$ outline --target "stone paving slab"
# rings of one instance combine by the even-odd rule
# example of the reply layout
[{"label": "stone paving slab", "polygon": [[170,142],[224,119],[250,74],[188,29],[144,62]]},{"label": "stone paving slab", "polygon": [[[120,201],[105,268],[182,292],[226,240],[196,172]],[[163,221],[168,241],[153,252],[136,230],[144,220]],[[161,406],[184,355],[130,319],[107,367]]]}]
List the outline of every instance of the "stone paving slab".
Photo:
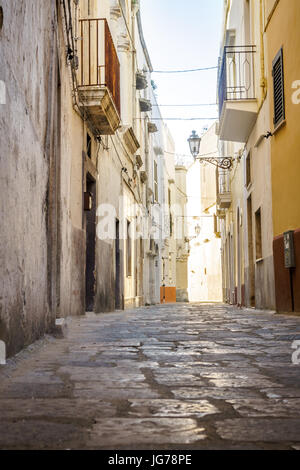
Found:
[{"label": "stone paving slab", "polygon": [[222,439],[238,441],[246,441],[257,442],[261,441],[266,442],[299,442],[300,430],[300,420],[292,418],[288,419],[279,419],[275,418],[269,419],[262,418],[254,419],[244,419],[236,419],[226,420],[216,423],[217,433]]},{"label": "stone paving slab", "polygon": [[236,411],[243,417],[278,417],[289,418],[300,417],[300,398],[278,399],[255,399],[247,398],[249,399],[231,400],[226,401],[231,404]]},{"label": "stone paving slab", "polygon": [[172,389],[172,393],[175,398],[184,400],[186,399],[193,400],[205,398],[210,398],[216,400],[224,400],[238,398],[257,398],[261,397],[261,393],[257,389],[235,388],[223,388],[211,387],[189,388],[180,388]]},{"label": "stone paving slab", "polygon": [[129,416],[150,417],[152,416],[157,417],[175,417],[188,418],[190,417],[201,418],[208,415],[219,413],[219,410],[207,400],[189,401],[162,399],[149,400],[130,400]]},{"label": "stone paving slab", "polygon": [[205,428],[199,426],[195,420],[183,418],[153,418],[124,418],[104,420],[105,419],[97,420],[91,431],[91,438],[89,444],[89,448],[100,449],[124,447],[129,444],[137,448],[142,445],[155,445],[194,444],[206,438]]},{"label": "stone paving slab", "polygon": [[97,417],[115,417],[117,414],[117,404],[107,401],[96,399],[61,399],[49,400],[49,398],[43,399],[3,399],[1,401],[1,419],[6,420],[18,420],[22,421],[26,419],[58,419],[67,421],[70,419],[74,419],[78,421],[93,421]]},{"label": "stone paving slab", "polygon": [[65,338],[46,337],[8,361],[7,366],[0,366],[0,449],[233,449],[300,449],[300,365],[292,364],[292,342],[300,337],[300,318],[250,310],[242,310],[219,304],[178,304],[157,306],[107,314],[92,314],[67,320],[67,334]]}]

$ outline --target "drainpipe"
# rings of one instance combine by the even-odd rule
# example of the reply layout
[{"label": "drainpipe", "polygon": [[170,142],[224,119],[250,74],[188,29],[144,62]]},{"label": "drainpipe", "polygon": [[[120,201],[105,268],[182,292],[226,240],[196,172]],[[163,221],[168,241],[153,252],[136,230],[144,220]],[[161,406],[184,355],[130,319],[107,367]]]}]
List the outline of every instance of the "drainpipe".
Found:
[{"label": "drainpipe", "polygon": [[[148,190],[150,186],[149,184],[150,178],[150,160],[149,156],[150,150],[149,142],[148,125],[149,119],[147,115],[144,120],[144,129],[145,149],[145,165],[147,176],[148,176],[146,186],[146,206],[148,210],[150,205],[149,204],[149,198],[148,196],[149,192]],[[152,172],[151,170],[151,174],[152,176]]]},{"label": "drainpipe", "polygon": [[260,106],[260,109],[265,100],[267,93],[267,80],[265,74],[265,62],[264,41],[264,32],[263,17],[264,17],[263,13],[264,5],[263,0],[260,0],[260,63],[261,73],[260,86],[262,89],[262,98]]},{"label": "drainpipe", "polygon": [[[137,61],[135,47],[133,47],[132,50],[132,92],[133,96],[132,103],[132,120],[134,132],[136,133],[137,129],[137,123],[136,119],[133,119],[137,116],[136,97],[136,59]],[[132,35],[134,46],[136,43],[136,30],[135,25],[136,17],[136,13],[133,9],[132,16]]]},{"label": "drainpipe", "polygon": [[229,13],[231,5],[231,0],[227,0],[226,11],[225,10],[224,24],[224,28],[223,44],[223,48],[225,45],[226,40],[227,22]]}]

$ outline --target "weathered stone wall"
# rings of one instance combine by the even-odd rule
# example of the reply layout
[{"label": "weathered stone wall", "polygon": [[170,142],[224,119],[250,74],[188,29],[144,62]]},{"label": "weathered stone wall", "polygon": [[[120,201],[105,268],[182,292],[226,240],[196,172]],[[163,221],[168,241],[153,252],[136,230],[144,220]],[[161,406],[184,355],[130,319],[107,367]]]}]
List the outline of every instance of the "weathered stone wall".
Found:
[{"label": "weathered stone wall", "polygon": [[53,328],[56,317],[80,314],[85,312],[85,231],[82,202],[83,192],[83,155],[84,123],[73,107],[70,69],[66,63],[64,25],[60,7],[56,10],[56,1],[21,1],[16,5],[8,1],[2,2],[4,14],[4,25],[0,35],[0,79],[6,84],[6,105],[0,105],[1,179],[1,289],[0,336],[7,344],[8,355],[14,354],[22,348]]},{"label": "weathered stone wall", "polygon": [[0,36],[0,79],[6,84],[6,105],[0,105],[0,205],[1,209],[0,268],[1,287],[0,292],[1,307],[0,314],[0,338],[6,342],[8,356],[13,354],[48,330],[54,324],[55,312],[51,307],[53,296],[50,279],[52,275],[52,253],[49,247],[52,242],[52,217],[50,204],[52,184],[49,170],[52,166],[54,157],[53,146],[55,139],[53,124],[56,100],[54,34],[53,27],[55,12],[55,2],[30,0],[15,2],[3,0],[4,23]]},{"label": "weathered stone wall", "polygon": [[[103,216],[113,224],[116,218],[122,221],[122,191],[121,168],[119,160],[112,144],[112,151],[104,151],[100,153],[98,168],[99,174],[98,185],[98,206],[103,205],[109,212],[110,216],[108,219],[108,212]],[[98,235],[96,241],[96,282],[95,313],[114,311],[115,307],[115,281],[116,277],[115,258],[115,241],[113,238],[103,239],[98,231]],[[120,269],[120,277],[122,281],[121,291],[124,298],[124,282],[123,247],[124,243],[120,234],[120,251],[121,249],[120,260],[121,264]],[[98,215],[102,212],[98,212],[97,223],[100,223],[104,219]]]},{"label": "weathered stone wall", "polygon": [[59,103],[59,114],[56,124],[59,134],[59,156],[56,170],[57,188],[57,230],[58,244],[55,263],[57,272],[57,317],[85,314],[85,264],[86,238],[83,205],[84,180],[85,176],[84,167],[84,145],[86,138],[86,132],[85,125],[80,115],[77,111],[73,97],[73,86],[70,66],[66,62],[66,45],[65,20],[61,5],[57,12],[57,22],[56,29],[58,62],[59,66],[59,92],[60,96]]}]

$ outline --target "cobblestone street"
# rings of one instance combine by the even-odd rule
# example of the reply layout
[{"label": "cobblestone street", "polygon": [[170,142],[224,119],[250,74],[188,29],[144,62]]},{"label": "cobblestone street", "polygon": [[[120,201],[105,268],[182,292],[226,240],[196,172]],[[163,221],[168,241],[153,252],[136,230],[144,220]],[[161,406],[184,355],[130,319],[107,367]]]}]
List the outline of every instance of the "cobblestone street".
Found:
[{"label": "cobblestone street", "polygon": [[300,449],[300,365],[292,364],[292,342],[300,337],[300,318],[239,309],[221,305],[179,304],[144,308],[129,311],[73,318],[68,322],[68,335],[61,339],[48,336],[21,353],[0,369],[0,449],[256,449]]}]

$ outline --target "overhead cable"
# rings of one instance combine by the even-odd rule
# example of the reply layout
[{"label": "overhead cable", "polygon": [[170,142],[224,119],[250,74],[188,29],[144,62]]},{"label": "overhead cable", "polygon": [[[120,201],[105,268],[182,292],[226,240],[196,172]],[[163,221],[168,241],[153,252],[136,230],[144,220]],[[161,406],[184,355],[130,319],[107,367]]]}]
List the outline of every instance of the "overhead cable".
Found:
[{"label": "overhead cable", "polygon": [[204,71],[213,70],[218,69],[218,66],[212,66],[214,67],[209,67],[193,69],[180,70],[176,70],[162,71],[154,70],[153,73],[167,74],[180,73],[186,73]]},{"label": "overhead cable", "polygon": [[200,104],[152,104],[153,107],[192,107],[209,106],[216,106],[219,104],[215,103],[204,103]]},{"label": "overhead cable", "polygon": [[[208,117],[190,118],[157,118],[151,117],[151,121],[188,121],[207,120],[212,120],[216,121],[219,119],[216,117]],[[144,118],[136,118],[139,119],[146,119]]]}]

